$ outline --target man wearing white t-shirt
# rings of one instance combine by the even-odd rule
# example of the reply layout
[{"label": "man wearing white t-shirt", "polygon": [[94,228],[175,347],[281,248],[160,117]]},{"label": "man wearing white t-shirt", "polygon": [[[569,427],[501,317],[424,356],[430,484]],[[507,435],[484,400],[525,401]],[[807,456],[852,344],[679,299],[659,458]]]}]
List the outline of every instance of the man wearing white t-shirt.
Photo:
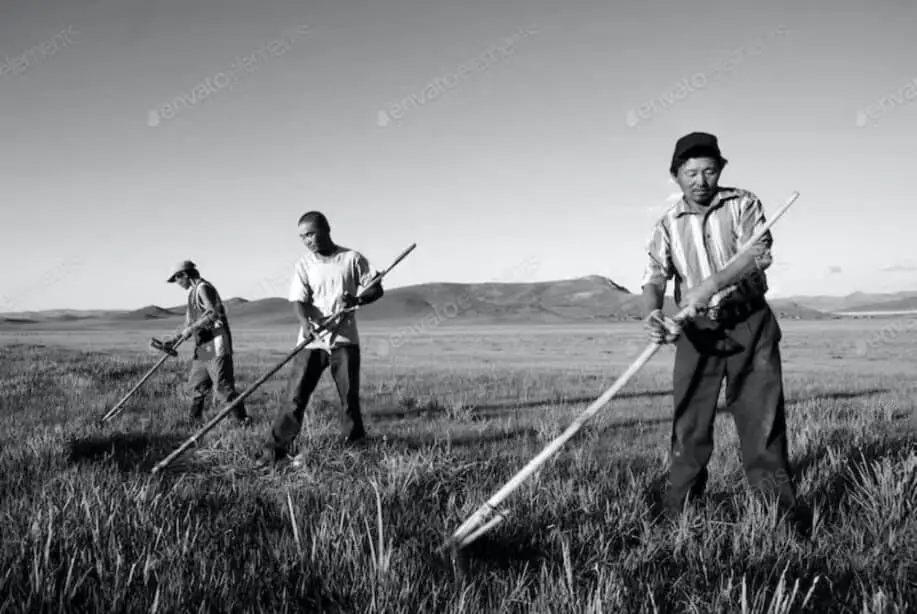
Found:
[{"label": "man wearing white t-shirt", "polygon": [[[329,367],[340,397],[342,434],[346,442],[355,442],[365,436],[359,394],[360,372],[360,355],[359,336],[354,312],[347,312],[332,329],[322,333],[295,357],[289,383],[288,404],[275,419],[267,447],[265,462],[275,462],[287,458],[291,444],[301,430],[305,409],[325,369]],[[299,219],[299,234],[307,249],[306,254],[296,263],[289,296],[301,326],[297,341],[299,345],[306,337],[306,333],[326,317],[346,307],[367,305],[381,298],[384,292],[379,282],[358,298],[358,291],[372,280],[377,273],[361,253],[334,243],[331,239],[329,222],[321,212],[313,211],[305,214]]]}]

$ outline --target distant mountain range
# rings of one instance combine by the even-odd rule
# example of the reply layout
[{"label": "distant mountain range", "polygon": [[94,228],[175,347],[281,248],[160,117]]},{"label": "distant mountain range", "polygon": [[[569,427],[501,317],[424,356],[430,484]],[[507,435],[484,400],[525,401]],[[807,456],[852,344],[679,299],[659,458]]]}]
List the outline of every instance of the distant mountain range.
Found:
[{"label": "distant mountain range", "polygon": [[[917,291],[902,291],[894,293],[869,293],[855,292],[844,297],[822,296],[797,296],[785,300],[794,302],[812,309],[829,313],[858,313],[892,311],[906,311],[917,310]],[[778,303],[780,299],[771,302]]]},{"label": "distant mountain range", "polygon": [[[383,300],[360,310],[360,321],[398,325],[422,322],[424,318],[437,318],[438,325],[461,324],[556,324],[582,322],[605,322],[640,319],[641,297],[603,276],[588,276],[574,279],[527,283],[429,283],[388,289]],[[76,329],[135,326],[139,323],[174,320],[178,326],[184,314],[184,305],[169,307],[151,305],[135,310],[49,310],[0,314],[0,329],[27,327]],[[844,297],[804,296],[770,300],[772,306],[782,319],[824,319],[854,312],[888,312],[917,310],[917,291],[888,294],[854,293]],[[260,327],[295,325],[296,321],[289,304],[284,298],[270,298],[250,301],[240,297],[225,301],[233,326]],[[667,310],[674,310],[671,297],[667,297]]]}]

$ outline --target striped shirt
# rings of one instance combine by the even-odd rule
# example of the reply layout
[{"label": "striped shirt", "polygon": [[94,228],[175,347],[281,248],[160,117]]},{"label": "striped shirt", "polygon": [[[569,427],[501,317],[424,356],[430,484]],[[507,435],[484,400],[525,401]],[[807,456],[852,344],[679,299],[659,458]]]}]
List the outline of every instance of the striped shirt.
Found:
[{"label": "striped shirt", "polygon": [[[693,288],[714,273],[724,269],[729,260],[765,221],[762,203],[755,194],[742,189],[721,187],[708,207],[699,207],[686,203],[683,198],[672,206],[657,222],[647,245],[648,259],[641,285],[653,284],[665,291],[668,280],[674,279],[674,298],[680,309],[683,290]],[[772,262],[771,248],[773,239],[769,230],[763,236],[760,244],[761,252],[755,259],[757,267],[737,283],[719,291],[710,302],[709,306],[714,307],[722,302],[725,297],[734,293],[733,299],[745,301],[764,296],[768,289],[765,271]]]}]

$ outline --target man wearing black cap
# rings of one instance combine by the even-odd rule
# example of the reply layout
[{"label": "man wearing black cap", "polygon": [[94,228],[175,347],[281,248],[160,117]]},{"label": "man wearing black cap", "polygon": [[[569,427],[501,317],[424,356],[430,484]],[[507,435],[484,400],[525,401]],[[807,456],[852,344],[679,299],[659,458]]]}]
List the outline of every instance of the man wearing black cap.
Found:
[{"label": "man wearing black cap", "polygon": [[[702,497],[708,477],[707,466],[713,450],[713,428],[722,380],[726,379],[727,410],[734,416],[740,440],[745,471],[750,486],[759,493],[775,497],[800,528],[804,526],[789,465],[780,351],[781,329],[764,296],[768,288],[765,271],[772,264],[770,231],[752,249],[729,266],[725,264],[765,221],[762,202],[750,191],[718,185],[720,175],[727,162],[720,152],[717,136],[696,131],[677,140],[669,172],[684,194],[656,223],[647,247],[649,259],[642,281],[646,326],[653,341],[676,344],[673,384],[674,417],[671,444],[670,483],[665,506],[670,518],[679,515],[687,502]],[[662,314],[664,291],[670,278],[674,280],[674,298],[680,309],[687,309],[690,316],[682,328]]]},{"label": "man wearing black cap", "polygon": [[[207,399],[213,390],[216,380],[216,397],[223,403],[229,403],[240,395],[235,388],[231,331],[225,309],[219,293],[211,283],[201,277],[195,264],[188,259],[175,265],[167,282],[176,283],[185,290],[189,290],[185,321],[185,330],[209,311],[213,314],[207,325],[198,327],[192,332],[195,342],[192,364],[188,383],[193,395],[189,417],[194,421],[201,419]],[[240,425],[247,426],[252,423],[242,402],[234,408],[235,418]],[[181,333],[165,342],[167,348],[172,346],[180,337]]]}]

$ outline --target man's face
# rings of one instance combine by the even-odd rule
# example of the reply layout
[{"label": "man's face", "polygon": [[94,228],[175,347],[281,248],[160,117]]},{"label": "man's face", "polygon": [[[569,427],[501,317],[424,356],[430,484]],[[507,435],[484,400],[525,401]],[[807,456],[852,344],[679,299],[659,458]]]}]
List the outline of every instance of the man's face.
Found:
[{"label": "man's face", "polygon": [[315,252],[324,251],[330,247],[330,233],[319,224],[313,221],[310,221],[299,224],[299,235],[305,245],[310,251]]},{"label": "man's face", "polygon": [[186,273],[182,272],[177,274],[175,278],[176,283],[182,288],[187,290],[191,285],[190,279]]},{"label": "man's face", "polygon": [[675,179],[688,201],[700,204],[708,204],[712,199],[716,191],[721,171],[719,161],[710,157],[699,157],[687,160],[677,172]]}]

